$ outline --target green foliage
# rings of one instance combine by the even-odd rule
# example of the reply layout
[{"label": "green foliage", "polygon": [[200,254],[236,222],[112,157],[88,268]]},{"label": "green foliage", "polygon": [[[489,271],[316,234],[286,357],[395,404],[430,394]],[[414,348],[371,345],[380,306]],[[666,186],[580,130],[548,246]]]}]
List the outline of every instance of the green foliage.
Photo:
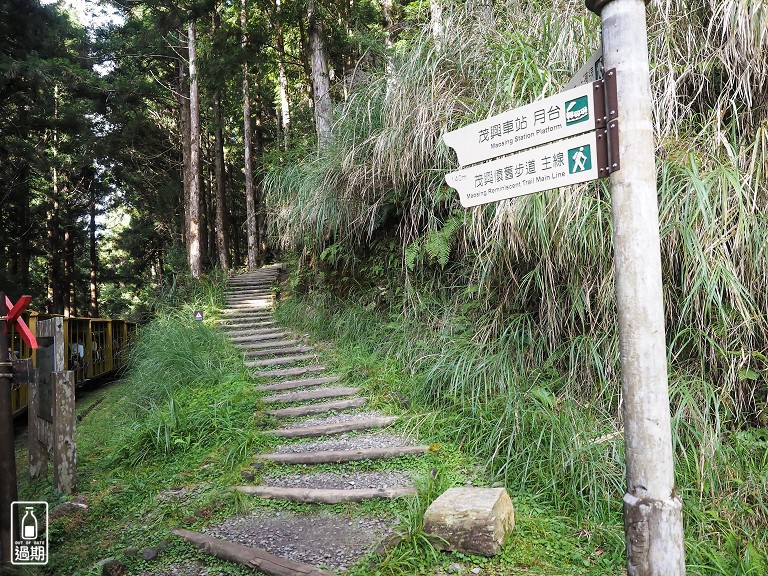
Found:
[{"label": "green foliage", "polygon": [[[534,498],[587,526],[583,530],[602,534],[596,545],[603,550],[591,561],[596,565],[611,558],[620,563],[622,551],[621,502],[625,484],[623,433],[619,417],[619,386],[607,360],[597,351],[605,344],[585,337],[563,345],[552,354],[532,315],[515,315],[500,338],[478,339],[450,302],[428,301],[424,295],[418,316],[401,316],[396,308],[384,315],[364,302],[356,303],[316,294],[303,301],[295,297],[279,306],[278,315],[300,329],[354,350],[375,350],[380,368],[365,370],[361,381],[373,389],[395,389],[408,399],[414,413],[405,426],[416,435],[447,446],[456,444],[485,462],[491,480],[503,480],[513,494]],[[733,402],[709,381],[688,372],[672,372],[670,378],[673,436],[677,465],[677,487],[685,506],[687,551],[691,574],[759,573],[766,561],[765,534],[768,516],[762,495],[768,487],[767,429],[761,428],[733,431]],[[429,556],[428,550],[409,548],[403,558]],[[582,365],[582,372],[559,370],[561,363]],[[411,374],[407,381],[390,376],[390,372]],[[721,542],[728,542],[728,551],[721,551]],[[382,373],[381,362],[390,367]]]},{"label": "green foliage", "polygon": [[242,364],[242,357],[223,336],[208,324],[194,320],[194,311],[203,310],[204,317],[213,318],[223,298],[221,284],[205,282],[197,285],[190,296],[189,290],[170,289],[163,307],[149,324],[142,327],[139,337],[131,350],[127,379],[135,395],[133,401],[127,401],[123,411],[127,431],[115,439],[114,461],[137,464],[160,455],[171,455],[202,447],[213,440],[230,448],[225,460],[229,465],[237,462],[251,452],[259,436],[252,428],[243,425],[243,421],[249,421],[255,405],[249,378]]}]

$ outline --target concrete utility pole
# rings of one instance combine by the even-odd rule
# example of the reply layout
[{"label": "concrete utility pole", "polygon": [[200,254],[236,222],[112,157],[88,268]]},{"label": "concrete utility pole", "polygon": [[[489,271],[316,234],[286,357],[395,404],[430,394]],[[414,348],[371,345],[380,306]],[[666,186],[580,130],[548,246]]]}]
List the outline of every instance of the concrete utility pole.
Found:
[{"label": "concrete utility pole", "polygon": [[8,353],[8,332],[7,323],[5,319],[7,312],[4,292],[0,292],[0,573],[3,565],[10,566],[11,558],[11,514],[12,502],[17,500],[17,483],[11,398],[11,387],[12,383],[10,359]]},{"label": "concrete utility pole", "polygon": [[667,373],[654,143],[644,0],[585,0],[587,8],[601,16],[605,70],[616,68],[619,115],[619,134],[621,169],[610,175],[617,302],[619,329],[627,476],[627,491],[623,500],[629,576],[680,576],[685,574],[682,513],[682,504],[675,490]]}]

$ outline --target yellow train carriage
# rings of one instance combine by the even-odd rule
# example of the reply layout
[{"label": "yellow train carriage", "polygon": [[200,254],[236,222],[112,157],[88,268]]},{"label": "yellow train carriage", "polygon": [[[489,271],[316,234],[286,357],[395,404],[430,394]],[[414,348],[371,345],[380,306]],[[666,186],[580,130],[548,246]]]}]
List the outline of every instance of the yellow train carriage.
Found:
[{"label": "yellow train carriage", "polygon": [[[124,320],[116,320],[100,318],[63,317],[65,369],[74,371],[77,387],[89,380],[110,374],[125,365],[130,342],[136,331],[136,323]],[[11,326],[9,344],[9,356],[14,359],[32,358],[33,366],[37,364],[36,351],[30,349],[23,341],[18,333]],[[14,416],[25,412],[28,403],[27,388],[26,384],[14,384],[11,395],[12,408]],[[23,313],[23,317],[33,335],[38,336],[38,322],[56,317],[32,311]]]}]

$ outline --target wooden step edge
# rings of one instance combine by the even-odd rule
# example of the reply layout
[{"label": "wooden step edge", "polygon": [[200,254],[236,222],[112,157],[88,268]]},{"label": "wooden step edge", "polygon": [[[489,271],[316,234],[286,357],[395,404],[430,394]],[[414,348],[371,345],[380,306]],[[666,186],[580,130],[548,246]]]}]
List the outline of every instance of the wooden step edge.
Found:
[{"label": "wooden step edge", "polygon": [[240,564],[248,567],[252,570],[257,570],[269,576],[336,576],[333,572],[322,570],[313,566],[284,559],[274,555],[261,548],[246,546],[225,540],[216,538],[206,534],[179,528],[170,531],[175,535],[198,548],[215,557]]},{"label": "wooden step edge", "polygon": [[255,337],[252,342],[241,342],[233,341],[235,347],[246,352],[249,350],[253,351],[271,349],[269,348],[277,349],[281,347],[284,348],[300,345],[303,341],[296,339],[284,340],[268,339],[264,341]]},{"label": "wooden step edge", "polygon": [[308,366],[303,366],[291,368],[258,371],[254,373],[254,376],[259,377],[268,377],[270,378],[275,377],[298,376],[311,373],[322,372],[328,369],[323,365],[310,365]]},{"label": "wooden step edge", "polygon": [[230,293],[226,294],[224,302],[228,305],[239,305],[251,302],[251,301],[256,300],[273,299],[273,292],[257,291],[250,292],[244,292]]},{"label": "wooden step edge", "polygon": [[[251,341],[257,342],[295,336],[295,335],[289,332],[280,332],[272,330],[231,330],[233,331],[226,330],[229,339],[233,344]],[[240,336],[232,335],[233,334],[241,334]]]},{"label": "wooden step edge", "polygon": [[235,317],[245,318],[248,319],[271,320],[273,317],[273,311],[270,309],[255,309],[251,307],[241,309],[225,308],[219,311],[220,319],[229,319]]},{"label": "wooden step edge", "polygon": [[418,446],[401,446],[395,447],[346,450],[323,451],[292,453],[273,453],[257,455],[257,458],[281,464],[309,464],[332,463],[342,463],[355,461],[389,459],[405,456],[414,456],[426,453],[430,447],[426,445]]},{"label": "wooden step edge", "polygon": [[378,417],[321,425],[290,428],[286,427],[272,430],[264,431],[268,434],[271,434],[285,438],[308,438],[332,435],[355,431],[385,428],[397,421],[399,417]]},{"label": "wooden step edge", "polygon": [[280,418],[289,418],[320,414],[326,413],[332,411],[341,411],[359,407],[364,405],[369,400],[365,397],[361,397],[352,399],[339,401],[319,403],[301,406],[264,411],[265,414]]},{"label": "wooden step edge", "polygon": [[261,399],[264,403],[298,402],[308,400],[314,400],[326,398],[331,398],[356,395],[360,390],[360,387],[336,387],[323,390],[312,390],[301,392],[273,395]]},{"label": "wooden step edge", "polygon": [[[247,321],[247,319],[239,318],[231,318],[223,319],[221,318],[214,321],[214,324],[221,328],[230,329],[236,328],[243,329],[253,329],[251,330],[265,329],[268,327],[274,327],[277,323],[273,321],[264,322],[260,321]],[[243,321],[233,322],[236,320],[245,320]]]},{"label": "wooden step edge", "polygon": [[288,354],[297,354],[309,352],[317,350],[314,347],[306,345],[299,345],[297,346],[287,346],[281,347],[277,346],[270,348],[242,349],[243,354],[248,358],[259,358],[271,356],[278,356]]},{"label": "wooden step edge", "polygon": [[279,357],[263,360],[247,361],[243,363],[248,367],[275,366],[287,365],[302,361],[317,359],[317,354],[304,354],[302,355]]},{"label": "wooden step edge", "polygon": [[315,386],[337,382],[343,380],[345,376],[336,375],[321,377],[296,380],[289,380],[282,382],[276,382],[271,384],[261,385],[254,388],[258,391],[281,391]]},{"label": "wooden step edge", "polygon": [[347,502],[358,502],[371,499],[391,499],[417,495],[417,489],[413,486],[394,488],[355,489],[327,489],[265,486],[235,486],[230,489],[267,499],[285,500],[293,502],[335,504]]}]

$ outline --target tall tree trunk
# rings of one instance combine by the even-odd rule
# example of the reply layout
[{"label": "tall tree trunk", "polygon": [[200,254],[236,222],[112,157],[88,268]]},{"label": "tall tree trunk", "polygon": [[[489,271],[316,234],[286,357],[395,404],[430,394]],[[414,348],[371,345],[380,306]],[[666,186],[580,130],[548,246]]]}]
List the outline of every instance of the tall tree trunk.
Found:
[{"label": "tall tree trunk", "polygon": [[[64,314],[63,263],[61,244],[60,213],[60,184],[58,166],[58,132],[54,127],[53,136],[53,157],[51,207],[47,217],[48,255],[49,259],[48,274],[48,285],[49,313],[58,314]],[[58,119],[58,86],[54,86],[54,119]]]},{"label": "tall tree trunk", "polygon": [[98,268],[96,238],[96,188],[92,171],[89,171],[87,181],[89,192],[89,210],[90,214],[89,239],[89,257],[90,279],[90,316],[94,318],[99,317],[97,274]]},{"label": "tall tree trunk", "polygon": [[21,174],[21,181],[22,191],[19,244],[17,272],[22,293],[25,294],[29,292],[30,258],[31,228],[29,225],[30,215],[30,188],[29,184],[30,172],[29,164],[25,162]]},{"label": "tall tree trunk", "polygon": [[70,226],[66,226],[64,234],[64,242],[63,246],[64,258],[64,284],[66,287],[64,313],[65,317],[72,317],[77,316],[76,290],[75,279],[76,272],[75,268],[74,245]]},{"label": "tall tree trunk", "polygon": [[61,295],[60,282],[62,278],[62,265],[59,235],[59,212],[60,208],[58,184],[58,169],[54,166],[52,173],[52,192],[50,209],[47,215],[47,237],[48,259],[48,312],[54,314],[63,313],[63,302]]},{"label": "tall tree trunk", "polygon": [[243,254],[241,236],[242,226],[238,225],[239,220],[238,199],[233,192],[236,188],[233,175],[235,169],[233,166],[225,164],[225,174],[227,185],[228,193],[225,197],[227,201],[227,207],[230,226],[230,236],[232,248],[232,263],[235,268],[241,267],[243,263]]},{"label": "tall tree trunk", "polygon": [[[248,239],[247,265],[249,269],[256,268],[258,259],[258,232],[253,179],[253,149],[251,115],[251,100],[248,64],[244,61],[242,70],[243,78],[242,84],[243,98],[244,137],[245,188],[247,233]],[[241,0],[242,45],[244,56],[248,48],[247,19],[247,0]]]},{"label": "tall tree trunk", "polygon": [[283,136],[283,148],[287,151],[289,146],[290,116],[290,103],[288,97],[288,84],[286,68],[286,57],[282,16],[282,4],[281,0],[274,0],[272,15],[272,21],[274,30],[275,44],[278,55],[278,84],[280,100],[280,126]]},{"label": "tall tree trunk", "polygon": [[[221,109],[221,94],[220,89],[217,85],[213,95],[214,139],[214,172],[215,180],[214,184],[215,196],[215,221],[216,249],[219,265],[224,271],[229,271],[231,264],[229,242],[229,227],[225,202],[225,174],[223,132],[223,121]],[[217,29],[220,25],[220,16],[217,9],[214,14],[214,25]]]},{"label": "tall tree trunk", "polygon": [[201,213],[200,166],[200,114],[197,71],[195,22],[191,19],[188,23],[188,41],[190,85],[189,97],[190,107],[190,136],[189,189],[187,229],[187,242],[190,271],[193,278],[199,278],[202,274],[202,266]]},{"label": "tall tree trunk", "polygon": [[445,25],[443,15],[444,6],[443,4],[444,0],[430,0],[430,19],[433,41],[438,51],[441,49],[445,32]]},{"label": "tall tree trunk", "polygon": [[314,113],[319,149],[323,149],[332,142],[332,118],[333,112],[330,91],[330,83],[328,69],[328,57],[323,35],[323,26],[315,6],[315,0],[308,0],[308,30],[312,72],[312,79],[314,99]]},{"label": "tall tree trunk", "polygon": [[182,145],[182,165],[181,174],[183,186],[181,202],[183,211],[181,228],[183,241],[187,246],[187,226],[189,215],[190,177],[191,172],[190,167],[191,146],[190,129],[191,119],[190,115],[189,84],[186,63],[188,50],[184,48],[184,34],[180,28],[179,33],[179,43],[181,47],[181,55],[179,59],[179,85],[177,95],[180,113],[179,122]]},{"label": "tall tree trunk", "polygon": [[[264,263],[264,255],[266,251],[266,236],[263,232],[265,222],[263,180],[258,176],[254,183],[254,195],[256,215],[257,257],[260,265]],[[253,144],[254,152],[254,161],[259,168],[262,162],[263,150],[263,120],[264,110],[263,101],[260,95],[261,94],[259,77],[255,81],[256,100],[255,101],[256,108],[254,117],[256,125],[255,127]]]},{"label": "tall tree trunk", "polygon": [[305,83],[305,94],[310,107],[314,107],[314,94],[312,78],[311,60],[309,42],[307,38],[307,32],[305,22],[303,18],[299,18],[298,21],[300,37],[300,41],[302,58],[302,66],[304,71]]},{"label": "tall tree trunk", "polygon": [[382,13],[383,17],[384,38],[387,55],[388,69],[389,71],[391,60],[391,55],[390,53],[393,48],[394,39],[392,29],[394,25],[394,13],[393,0],[381,0]]}]

